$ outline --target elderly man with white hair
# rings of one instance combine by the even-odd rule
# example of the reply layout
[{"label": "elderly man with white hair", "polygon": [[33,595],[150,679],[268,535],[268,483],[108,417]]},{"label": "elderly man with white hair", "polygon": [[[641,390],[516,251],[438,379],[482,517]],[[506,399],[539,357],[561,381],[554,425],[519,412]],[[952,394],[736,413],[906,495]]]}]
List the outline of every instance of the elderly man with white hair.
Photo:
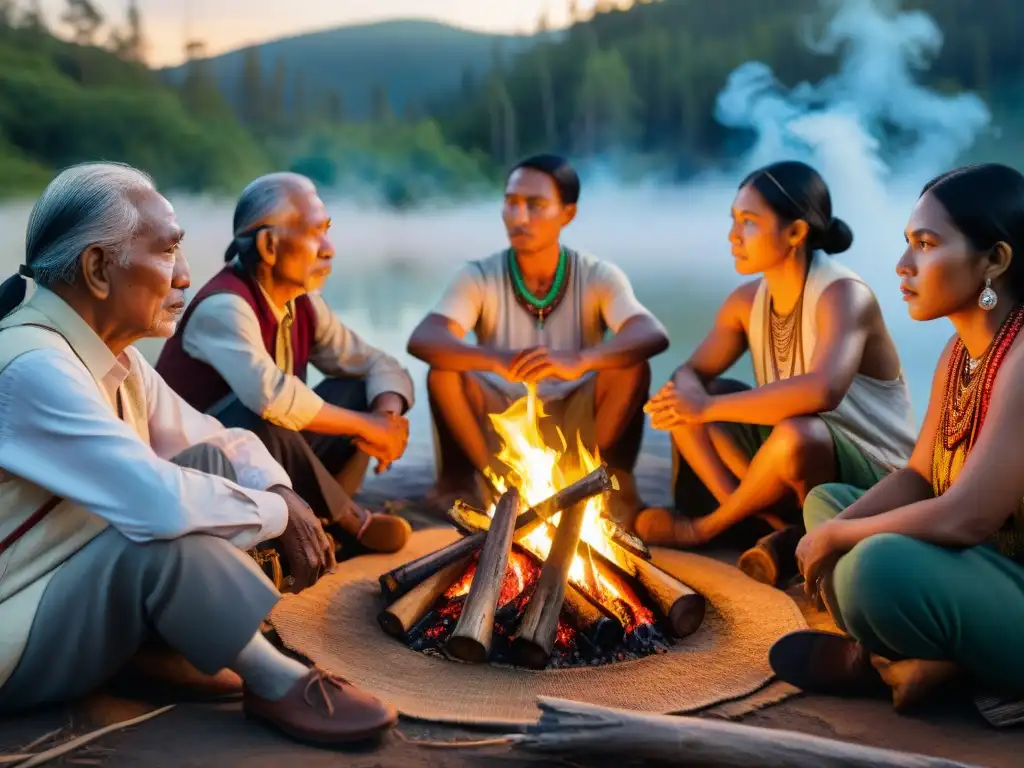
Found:
[{"label": "elderly man with white hair", "polygon": [[[331,219],[311,180],[293,173],[274,173],[256,179],[242,191],[234,212],[233,237],[225,255],[226,266],[196,293],[175,334],[164,347],[156,367],[170,386],[190,404],[228,425],[254,431],[289,474],[296,489],[351,554],[362,549],[390,552],[403,548],[411,529],[401,517],[368,512],[353,502],[371,456],[377,459],[380,472],[404,453],[409,429],[404,414],[413,404],[413,380],[395,358],[372,346],[343,324],[317,292],[330,274],[335,251],[329,236]],[[307,371],[313,366],[328,377],[314,389],[307,384]]]},{"label": "elderly man with white hair", "polygon": [[[160,640],[208,676],[227,668],[243,679],[244,710],[297,738],[314,743],[336,743],[369,736],[389,728],[396,720],[394,709],[346,683],[283,655],[261,634],[260,625],[280,595],[244,550],[272,537],[280,537],[286,551],[313,572],[334,566],[330,543],[312,511],[292,489],[290,479],[257,438],[196,411],[173,392],[130,344],[144,337],[170,337],[184,308],[190,272],[179,248],[183,234],[172,209],[143,172],[117,164],[83,164],[64,171],[47,187],[29,215],[25,265],[0,287],[0,709],[11,712],[80,696],[112,676],[149,640]],[[24,276],[33,279],[38,287],[27,302]]]}]

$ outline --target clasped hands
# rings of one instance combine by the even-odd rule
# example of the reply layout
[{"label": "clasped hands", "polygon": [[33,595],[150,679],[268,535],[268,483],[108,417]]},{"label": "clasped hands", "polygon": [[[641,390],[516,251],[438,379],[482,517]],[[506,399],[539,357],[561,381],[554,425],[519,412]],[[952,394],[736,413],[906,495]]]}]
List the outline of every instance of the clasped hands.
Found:
[{"label": "clasped hands", "polygon": [[666,431],[685,425],[704,423],[712,398],[698,381],[681,377],[673,377],[644,405],[644,412],[651,416],[652,426],[656,429]]},{"label": "clasped hands", "polygon": [[588,370],[583,357],[580,353],[567,351],[554,351],[542,346],[525,349],[518,352],[507,353],[496,363],[494,371],[510,382],[533,383],[546,378],[552,378],[568,381],[573,381],[582,377]]}]

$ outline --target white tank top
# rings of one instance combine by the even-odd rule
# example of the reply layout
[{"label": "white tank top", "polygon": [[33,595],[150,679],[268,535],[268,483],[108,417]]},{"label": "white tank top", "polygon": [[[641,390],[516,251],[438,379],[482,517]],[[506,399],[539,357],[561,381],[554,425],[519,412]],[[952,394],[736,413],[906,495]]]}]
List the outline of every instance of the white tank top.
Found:
[{"label": "white tank top", "polygon": [[[848,392],[835,410],[820,414],[823,419],[841,432],[876,465],[891,470],[904,467],[912,452],[916,439],[909,389],[902,369],[897,378],[888,382],[857,373]],[[838,280],[849,279],[866,284],[857,274],[823,253],[814,253],[804,291],[801,319],[802,352],[793,375],[801,375],[809,369],[816,343],[815,319],[818,300],[827,287]],[[757,383],[762,386],[775,380],[775,371],[765,364],[768,339],[764,323],[769,295],[766,281],[762,279],[754,299],[748,325],[748,342]],[[780,378],[788,378],[788,372],[780,372]]]}]

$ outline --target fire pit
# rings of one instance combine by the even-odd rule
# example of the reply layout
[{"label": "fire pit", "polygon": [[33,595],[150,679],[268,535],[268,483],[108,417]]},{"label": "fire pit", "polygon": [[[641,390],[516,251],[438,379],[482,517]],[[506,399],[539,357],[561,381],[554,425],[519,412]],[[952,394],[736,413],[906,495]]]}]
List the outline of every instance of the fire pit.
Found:
[{"label": "fire pit", "polygon": [[457,501],[448,514],[464,538],[382,575],[379,580],[386,606],[377,617],[385,632],[417,651],[466,662],[507,664],[535,669],[602,665],[666,652],[671,645],[697,631],[705,616],[705,598],[653,564],[645,544],[607,517],[609,495],[619,489],[604,465],[579,440],[575,461],[567,462],[564,438],[562,451],[547,445],[541,433],[542,409],[532,393],[491,419],[503,446],[497,459],[510,470],[503,478],[492,473],[488,478],[500,498],[486,512]]}]

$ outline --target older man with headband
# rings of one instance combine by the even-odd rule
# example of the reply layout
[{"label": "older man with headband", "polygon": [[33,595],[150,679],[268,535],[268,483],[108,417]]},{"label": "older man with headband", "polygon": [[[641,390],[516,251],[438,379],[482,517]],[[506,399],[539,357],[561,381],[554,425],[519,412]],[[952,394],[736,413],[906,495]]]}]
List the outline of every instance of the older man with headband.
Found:
[{"label": "older man with headband", "polygon": [[355,688],[279,653],[260,633],[261,623],[280,596],[244,550],[277,535],[315,572],[334,565],[330,544],[313,513],[291,488],[289,478],[256,437],[197,412],[171,390],[131,344],[141,338],[170,336],[182,311],[190,273],[178,246],[183,234],[171,207],[142,172],[116,164],[86,164],[63,171],[46,189],[29,216],[24,274],[39,286],[27,302],[24,278],[16,275],[0,286],[0,597],[0,711],[11,712],[80,696],[112,676],[154,635],[208,676],[227,667],[243,679],[245,712],[308,742],[337,743],[378,733],[395,723],[395,710]]},{"label": "older man with headband", "polygon": [[[365,473],[369,456],[377,458],[379,472],[403,454],[408,438],[408,423],[402,414],[413,405],[413,384],[409,375],[397,361],[347,329],[317,293],[331,271],[334,249],[329,238],[330,218],[311,181],[292,173],[276,173],[256,179],[242,192],[234,214],[234,236],[225,254],[227,265],[197,293],[173,338],[165,346],[156,367],[170,386],[192,405],[228,425],[253,430],[287,471],[298,491],[339,538],[354,540],[367,549],[388,552],[403,548],[411,530],[400,517],[368,513],[351,500]],[[306,384],[308,366],[314,366],[329,377],[314,389]]]}]

